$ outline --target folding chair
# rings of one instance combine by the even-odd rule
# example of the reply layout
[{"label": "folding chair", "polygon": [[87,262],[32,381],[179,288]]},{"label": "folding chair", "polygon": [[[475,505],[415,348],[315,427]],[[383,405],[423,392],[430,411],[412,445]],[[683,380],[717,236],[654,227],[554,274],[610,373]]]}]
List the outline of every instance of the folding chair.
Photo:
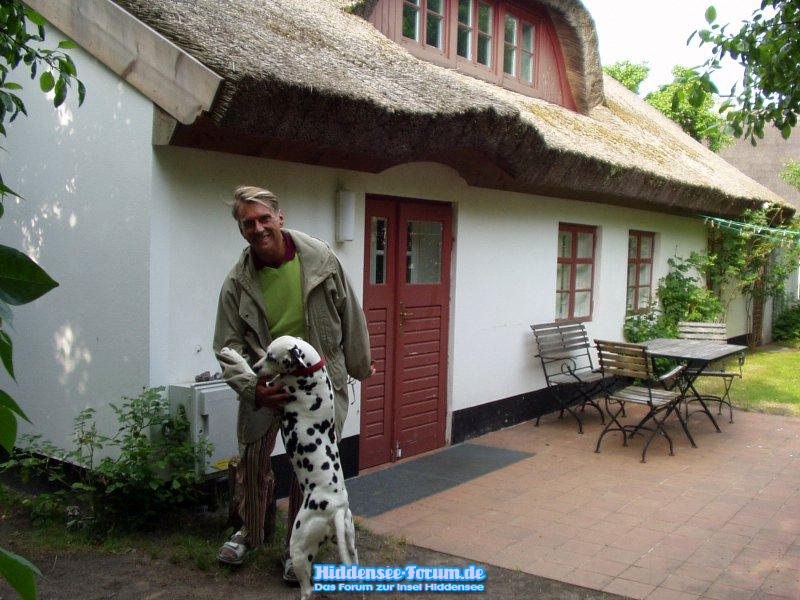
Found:
[{"label": "folding chair", "polygon": [[[679,377],[685,367],[680,365],[660,377],[655,376],[652,369],[652,360],[645,347],[640,345],[600,340],[595,340],[601,370],[606,377],[614,377],[631,383],[618,389],[608,385],[605,392],[606,406],[610,418],[609,422],[599,436],[595,452],[599,452],[603,438],[609,431],[621,431],[623,438],[623,446],[627,446],[628,437],[637,434],[643,429],[651,432],[643,447],[641,463],[646,462],[646,452],[656,433],[661,435],[669,442],[669,454],[674,456],[673,443],[663,424],[667,417],[675,411],[684,391],[682,387],[671,386],[666,390],[666,383]],[[619,420],[627,403],[645,405],[650,409],[637,425],[623,425]],[[611,403],[618,403],[617,412],[612,412]]]},{"label": "folding chair", "polygon": [[[721,415],[723,405],[727,405],[729,412],[729,422],[734,423],[730,391],[734,378],[742,378],[745,353],[738,353],[738,372],[725,370],[725,365],[721,361],[717,368],[709,370],[701,370],[689,363],[687,367],[687,374],[698,377],[709,377],[723,381],[724,390],[721,396],[702,395],[703,399],[718,402],[718,414]],[[691,339],[724,344],[728,343],[726,323],[692,322],[679,322],[679,337],[683,339]],[[700,395],[692,384],[692,390],[696,396]],[[691,397],[686,400],[691,401]]]},{"label": "folding chair", "polygon": [[[595,399],[603,390],[603,374],[594,367],[592,359],[589,340],[583,323],[575,321],[536,324],[530,326],[536,338],[541,362],[548,388],[557,402],[560,413],[559,418],[563,418],[564,412],[568,412],[578,421],[579,433],[583,433],[582,420],[574,409],[578,407],[583,410],[587,404],[595,408],[601,416],[601,423],[606,424],[602,408]],[[537,427],[541,417],[537,417],[536,423]]]}]

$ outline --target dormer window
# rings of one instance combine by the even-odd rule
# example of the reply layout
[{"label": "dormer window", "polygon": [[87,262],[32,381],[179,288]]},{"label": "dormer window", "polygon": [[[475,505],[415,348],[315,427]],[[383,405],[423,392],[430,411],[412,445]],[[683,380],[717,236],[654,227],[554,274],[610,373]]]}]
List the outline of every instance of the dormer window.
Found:
[{"label": "dormer window", "polygon": [[414,41],[421,42],[423,29],[425,45],[435,48],[444,49],[444,10],[445,0],[403,0],[403,36]]},{"label": "dormer window", "polygon": [[493,8],[490,4],[476,0],[458,0],[458,32],[457,55],[465,59],[487,67],[491,67],[492,53]]},{"label": "dormer window", "polygon": [[557,35],[546,8],[531,1],[525,3],[499,0],[379,0],[369,19],[377,28],[417,57],[451,69],[456,69],[465,73],[524,94],[540,98],[574,109],[574,104],[567,80]]},{"label": "dormer window", "polygon": [[503,69],[506,74],[525,82],[532,83],[534,79],[534,55],[535,25],[510,14],[506,14],[505,21],[504,54],[504,60]]}]

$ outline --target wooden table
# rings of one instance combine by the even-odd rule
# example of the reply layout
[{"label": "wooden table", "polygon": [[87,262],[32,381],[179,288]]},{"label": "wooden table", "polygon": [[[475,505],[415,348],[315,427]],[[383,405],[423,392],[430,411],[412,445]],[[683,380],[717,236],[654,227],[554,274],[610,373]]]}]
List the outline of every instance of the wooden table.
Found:
[{"label": "wooden table", "polygon": [[[643,342],[652,358],[663,358],[686,364],[692,364],[692,369],[683,388],[683,402],[687,401],[686,396],[691,392],[702,407],[702,411],[707,415],[718,432],[721,431],[712,413],[708,409],[701,395],[694,388],[694,382],[711,363],[745,351],[747,346],[702,340],[666,338],[659,338]],[[678,410],[676,412],[683,428],[693,447],[697,446],[689,430],[688,425]]]}]

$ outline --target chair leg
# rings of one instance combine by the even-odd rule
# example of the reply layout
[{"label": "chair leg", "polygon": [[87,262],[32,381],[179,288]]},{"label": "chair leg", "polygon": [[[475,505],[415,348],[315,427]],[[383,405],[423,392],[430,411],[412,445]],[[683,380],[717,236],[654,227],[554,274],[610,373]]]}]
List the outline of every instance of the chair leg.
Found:
[{"label": "chair leg", "polygon": [[642,463],[646,463],[646,453],[650,444],[657,433],[663,436],[668,441],[669,447],[669,455],[674,457],[674,450],[673,443],[670,436],[664,428],[663,424],[667,417],[673,409],[674,405],[663,411],[665,414],[660,420],[656,417],[656,413],[653,413],[653,419],[654,426],[648,439],[645,443],[642,453]]},{"label": "chair leg", "polygon": [[[618,403],[619,407],[614,414],[609,408],[609,403],[607,398],[606,400],[606,406],[609,416],[609,422],[604,428],[599,437],[596,446],[595,452],[600,453],[600,446],[604,435],[610,431],[620,431],[623,436],[623,446],[627,446],[627,434],[624,426],[619,421],[617,418],[621,413],[624,413],[624,403]],[[612,427],[615,425],[616,423],[616,427]]]}]

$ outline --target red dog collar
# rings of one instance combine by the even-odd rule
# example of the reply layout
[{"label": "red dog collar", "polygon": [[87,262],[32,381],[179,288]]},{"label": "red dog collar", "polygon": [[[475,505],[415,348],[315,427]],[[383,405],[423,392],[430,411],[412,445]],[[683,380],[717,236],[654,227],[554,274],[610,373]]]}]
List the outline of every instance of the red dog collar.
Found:
[{"label": "red dog collar", "polygon": [[311,375],[324,367],[326,363],[324,358],[321,358],[320,361],[313,365],[306,367],[301,368],[291,372],[291,375],[296,376],[306,376]]}]

